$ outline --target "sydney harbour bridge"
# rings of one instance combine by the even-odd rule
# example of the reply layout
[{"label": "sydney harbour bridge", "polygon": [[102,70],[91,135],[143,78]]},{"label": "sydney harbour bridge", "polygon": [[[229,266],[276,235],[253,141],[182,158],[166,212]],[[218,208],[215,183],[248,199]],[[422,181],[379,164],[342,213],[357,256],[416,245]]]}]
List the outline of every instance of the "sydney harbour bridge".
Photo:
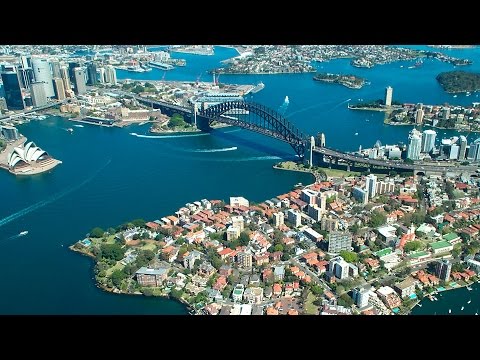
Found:
[{"label": "sydney harbour bridge", "polygon": [[479,166],[469,165],[446,166],[427,164],[408,164],[401,161],[390,161],[366,158],[330,148],[325,146],[325,138],[323,134],[317,138],[305,134],[281,114],[265,105],[248,101],[229,101],[206,107],[184,107],[160,101],[156,101],[128,93],[118,92],[132,97],[143,104],[159,109],[165,114],[170,116],[176,113],[181,114],[187,122],[194,124],[202,131],[209,131],[213,122],[228,124],[255,132],[288,143],[299,158],[306,164],[325,167],[343,167],[348,170],[355,169],[363,169],[367,171],[380,170],[402,172],[411,172],[422,175],[434,173],[439,174],[445,174],[449,172],[462,173],[474,173]]}]

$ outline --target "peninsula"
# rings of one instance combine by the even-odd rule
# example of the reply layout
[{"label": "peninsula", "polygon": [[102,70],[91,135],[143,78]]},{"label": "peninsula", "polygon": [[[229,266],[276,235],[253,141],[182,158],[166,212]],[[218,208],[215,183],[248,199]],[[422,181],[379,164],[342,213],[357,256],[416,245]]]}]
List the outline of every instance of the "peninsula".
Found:
[{"label": "peninsula", "polygon": [[436,79],[446,92],[451,93],[465,93],[472,92],[480,90],[480,74],[476,73],[461,71],[453,71],[449,72],[444,72],[439,74]]},{"label": "peninsula", "polygon": [[323,82],[330,83],[340,84],[346,87],[353,89],[361,89],[366,83],[365,79],[351,74],[344,75],[344,74],[319,73],[318,73],[313,77],[314,80]]},{"label": "peninsula", "polygon": [[[480,244],[476,238],[479,233],[480,200],[478,191],[473,183],[439,177],[419,179],[401,175],[345,174],[340,177],[327,177],[321,168],[303,169],[298,165],[298,171],[311,171],[318,180],[309,186],[297,184],[293,190],[256,204],[240,196],[230,197],[228,202],[204,199],[186,204],[170,215],[150,221],[137,219],[107,230],[96,228],[69,248],[95,259],[95,279],[99,288],[116,293],[171,297],[188,305],[192,313],[215,315],[296,315],[300,314],[343,315],[407,314],[424,297],[433,298],[437,292],[467,286],[478,279],[476,272],[480,269],[480,263],[468,255],[480,251]],[[367,190],[373,180],[375,190],[370,198]],[[279,164],[278,168],[287,169],[286,164]]]}]

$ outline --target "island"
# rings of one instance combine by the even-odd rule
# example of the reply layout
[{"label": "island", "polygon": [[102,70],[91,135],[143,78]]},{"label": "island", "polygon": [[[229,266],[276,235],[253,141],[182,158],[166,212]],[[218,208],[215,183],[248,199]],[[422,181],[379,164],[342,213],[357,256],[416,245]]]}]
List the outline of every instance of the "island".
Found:
[{"label": "island", "polygon": [[439,74],[436,79],[446,92],[451,93],[461,93],[466,92],[466,93],[480,90],[480,74],[471,72],[459,71],[452,71],[450,72],[444,72]]},{"label": "island", "polygon": [[323,82],[330,83],[340,84],[348,88],[353,89],[360,89],[364,86],[366,82],[364,78],[359,77],[355,75],[349,74],[344,75],[344,74],[319,73],[318,73],[313,77],[314,80]]}]

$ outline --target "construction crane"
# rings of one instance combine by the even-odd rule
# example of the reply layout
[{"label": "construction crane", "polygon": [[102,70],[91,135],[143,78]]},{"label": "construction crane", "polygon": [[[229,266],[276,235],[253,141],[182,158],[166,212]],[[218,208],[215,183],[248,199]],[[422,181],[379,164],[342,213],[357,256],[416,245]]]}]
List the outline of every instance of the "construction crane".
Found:
[{"label": "construction crane", "polygon": [[196,81],[196,85],[198,86],[200,80],[202,75],[202,73],[201,73],[197,76]]}]

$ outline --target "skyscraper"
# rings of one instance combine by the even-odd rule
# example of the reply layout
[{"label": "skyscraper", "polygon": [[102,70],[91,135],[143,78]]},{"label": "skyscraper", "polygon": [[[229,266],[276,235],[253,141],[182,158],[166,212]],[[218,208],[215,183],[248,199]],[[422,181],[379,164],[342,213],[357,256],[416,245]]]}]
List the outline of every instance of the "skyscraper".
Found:
[{"label": "skyscraper", "polygon": [[448,281],[449,280],[452,266],[452,263],[448,260],[444,259],[440,261],[439,261],[436,266],[436,274],[439,279],[444,281]]},{"label": "skyscraper", "polygon": [[57,61],[52,61],[51,63],[52,73],[52,77],[55,78],[61,78],[60,65],[61,64]]},{"label": "skyscraper", "polygon": [[1,75],[5,94],[5,98],[8,110],[23,110],[25,107],[25,105],[21,90],[20,84],[20,80],[17,71],[4,71]]},{"label": "skyscraper", "polygon": [[74,73],[74,69],[81,66],[79,62],[72,62],[68,64],[68,70],[69,78],[70,82],[74,84],[75,80],[74,81],[75,76]]},{"label": "skyscraper", "polygon": [[414,129],[409,133],[409,138],[410,142],[408,147],[407,158],[413,160],[419,160],[420,156],[421,148],[421,141],[422,135],[418,130]]},{"label": "skyscraper", "polygon": [[368,195],[370,199],[374,197],[375,197],[376,193],[377,183],[377,177],[373,174],[371,174],[366,177],[366,188],[368,192]]},{"label": "skyscraper", "polygon": [[102,84],[106,82],[106,75],[105,68],[101,67],[96,69],[98,70],[97,71],[99,83],[100,83]]},{"label": "skyscraper", "polygon": [[466,156],[467,140],[465,136],[461,135],[460,136],[460,146],[458,158],[460,160],[464,160]]},{"label": "skyscraper", "polygon": [[479,161],[480,159],[480,138],[478,138],[471,144],[469,149],[467,158],[470,160],[475,161]]},{"label": "skyscraper", "polygon": [[111,65],[107,65],[105,69],[105,82],[113,85],[117,85],[116,69]]},{"label": "skyscraper", "polygon": [[39,58],[32,58],[32,64],[34,76],[36,82],[42,82],[44,85],[45,93],[46,97],[53,97],[54,93],[50,65],[47,59]]},{"label": "skyscraper", "polygon": [[65,91],[70,90],[71,90],[71,87],[69,73],[67,68],[65,67],[61,67],[60,70],[61,76],[64,86]]},{"label": "skyscraper", "polygon": [[391,106],[393,95],[393,88],[389,86],[387,86],[385,92],[385,105],[387,106]]},{"label": "skyscraper", "polygon": [[35,82],[30,84],[30,89],[33,107],[37,107],[46,105],[47,103],[47,96],[46,98],[44,83],[42,82]]},{"label": "skyscraper", "polygon": [[76,95],[81,95],[86,93],[85,73],[85,69],[82,67],[78,67],[74,69],[74,90]]},{"label": "skyscraper", "polygon": [[97,83],[97,69],[95,63],[91,62],[87,64],[87,71],[88,79],[87,84],[90,85],[96,85]]},{"label": "skyscraper", "polygon": [[424,111],[423,109],[417,109],[416,112],[416,124],[421,124],[423,123]]},{"label": "skyscraper", "polygon": [[436,132],[433,130],[428,129],[423,132],[422,139],[421,152],[425,153],[429,153],[433,150],[435,146]]},{"label": "skyscraper", "polygon": [[56,99],[60,100],[60,101],[65,99],[66,97],[65,91],[64,84],[63,80],[60,78],[55,78],[53,79],[54,89]]}]

